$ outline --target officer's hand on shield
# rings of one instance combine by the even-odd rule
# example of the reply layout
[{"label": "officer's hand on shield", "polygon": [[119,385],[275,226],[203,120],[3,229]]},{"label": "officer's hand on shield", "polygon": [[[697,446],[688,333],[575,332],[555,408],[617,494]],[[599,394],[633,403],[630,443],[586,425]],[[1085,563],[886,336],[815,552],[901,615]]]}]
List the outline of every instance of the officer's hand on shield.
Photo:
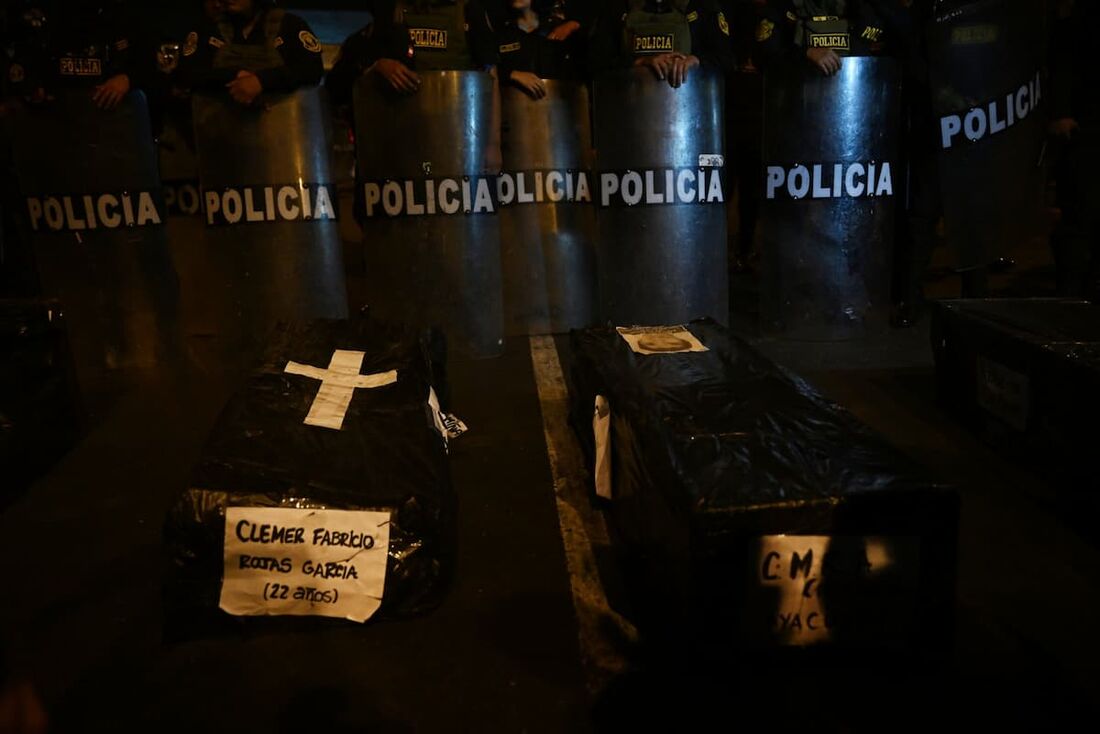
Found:
[{"label": "officer's hand on shield", "polygon": [[125,74],[120,74],[110,78],[104,83],[95,87],[92,96],[93,101],[99,109],[108,110],[115,108],[131,89],[130,78]]},{"label": "officer's hand on shield", "polygon": [[557,26],[548,33],[546,37],[548,40],[559,41],[563,41],[567,39],[582,27],[576,20],[570,20],[562,23]]},{"label": "officer's hand on shield", "polygon": [[670,53],[639,57],[635,60],[634,65],[639,66],[646,66],[652,69],[657,78],[661,80],[665,80],[669,78],[674,63],[678,54]]},{"label": "officer's hand on shield", "polygon": [[682,85],[687,79],[689,69],[699,66],[700,61],[695,55],[676,55],[668,79],[670,86],[676,88]]},{"label": "officer's hand on shield", "polygon": [[810,63],[817,67],[827,76],[835,74],[841,67],[841,59],[832,49],[820,48],[811,48],[806,51],[806,56]]},{"label": "officer's hand on shield", "polygon": [[242,70],[238,72],[237,77],[226,85],[230,95],[235,101],[243,105],[251,105],[262,92],[263,88],[262,84],[257,76],[253,72]]},{"label": "officer's hand on shield", "polygon": [[524,91],[531,97],[535,99],[541,99],[546,96],[546,88],[543,80],[533,73],[525,71],[511,71],[509,79],[512,83]]},{"label": "officer's hand on shield", "polygon": [[1079,130],[1079,123],[1073,118],[1067,117],[1051,121],[1048,128],[1048,132],[1053,136],[1063,138],[1068,140],[1071,139],[1074,133]]},{"label": "officer's hand on shield", "polygon": [[388,83],[393,90],[403,94],[413,94],[419,90],[420,78],[417,74],[400,62],[390,58],[381,58],[369,69],[375,72]]}]

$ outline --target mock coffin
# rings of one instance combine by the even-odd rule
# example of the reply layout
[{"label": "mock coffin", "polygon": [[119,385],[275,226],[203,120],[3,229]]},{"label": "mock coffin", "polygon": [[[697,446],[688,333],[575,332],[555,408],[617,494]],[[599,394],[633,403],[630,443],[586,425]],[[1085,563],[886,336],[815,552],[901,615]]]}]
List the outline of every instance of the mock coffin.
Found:
[{"label": "mock coffin", "polygon": [[674,327],[587,330],[572,332],[572,419],[590,457],[598,495],[606,499],[610,531],[625,561],[635,616],[643,633],[678,647],[693,643],[708,650],[830,645],[857,648],[913,650],[949,642],[953,611],[957,506],[956,493],[934,481],[850,415],[711,320]]},{"label": "mock coffin", "polygon": [[941,401],[967,422],[983,431],[992,441],[1019,458],[1031,459],[1047,472],[1076,488],[1090,490],[1100,487],[1091,458],[1096,445],[1095,417],[1100,409],[1100,308],[1082,299],[982,299],[939,301],[934,306],[931,335]]},{"label": "mock coffin", "polygon": [[195,623],[261,616],[326,616],[361,621],[412,615],[437,606],[445,593],[455,561],[456,499],[450,482],[445,431],[433,382],[437,373],[426,338],[370,319],[351,321],[318,321],[277,329],[262,365],[224,409],[205,448],[189,487],[166,518],[165,539],[170,568],[165,593],[169,635],[184,633]]}]

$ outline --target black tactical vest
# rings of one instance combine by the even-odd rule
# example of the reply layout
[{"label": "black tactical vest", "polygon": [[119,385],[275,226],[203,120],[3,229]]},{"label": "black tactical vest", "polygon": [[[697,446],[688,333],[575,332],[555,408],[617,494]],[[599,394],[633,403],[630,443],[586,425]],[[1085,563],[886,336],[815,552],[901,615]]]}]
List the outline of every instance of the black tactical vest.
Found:
[{"label": "black tactical vest", "polygon": [[837,0],[831,3],[817,2],[810,0],[793,0],[793,4],[801,22],[796,32],[795,43],[805,48],[824,48],[845,53],[850,51],[852,47],[849,22],[847,18],[847,4],[845,0]]},{"label": "black tactical vest", "polygon": [[666,12],[655,13],[645,10],[646,0],[631,0],[629,9],[624,19],[623,41],[625,54],[632,57],[637,57],[675,52],[687,55],[692,52],[690,25],[686,11],[689,0],[674,0]]},{"label": "black tactical vest", "polygon": [[279,50],[279,34],[285,14],[284,10],[276,8],[266,12],[263,22],[264,44],[247,44],[234,42],[235,30],[231,22],[223,19],[218,24],[219,32],[225,42],[216,52],[212,61],[214,68],[240,68],[255,72],[282,66],[285,62]]},{"label": "black tactical vest", "polygon": [[464,0],[458,0],[453,3],[413,3],[402,12],[402,23],[408,32],[416,68],[421,71],[442,70],[467,70],[473,68],[473,58],[468,45]]}]

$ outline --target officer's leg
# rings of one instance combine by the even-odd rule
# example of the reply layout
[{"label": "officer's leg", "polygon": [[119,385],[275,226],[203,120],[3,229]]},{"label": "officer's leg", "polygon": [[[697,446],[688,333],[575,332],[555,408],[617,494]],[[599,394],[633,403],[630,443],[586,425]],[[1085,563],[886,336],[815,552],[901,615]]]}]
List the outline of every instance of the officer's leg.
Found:
[{"label": "officer's leg", "polygon": [[920,146],[911,146],[909,159],[908,207],[898,214],[902,225],[897,231],[896,261],[894,269],[894,289],[895,307],[892,324],[902,328],[911,326],[919,320],[924,309],[923,281],[929,265],[936,240],[936,229],[942,214],[938,166],[936,155],[922,150]]},{"label": "officer's leg", "polygon": [[740,225],[737,247],[739,257],[744,261],[750,259],[753,253],[756,228],[759,217],[762,162],[758,143],[752,146],[739,156],[738,169],[740,192],[738,204]]},{"label": "officer's leg", "polygon": [[736,177],[738,194],[737,210],[739,226],[732,260],[735,270],[746,269],[753,253],[756,228],[760,207],[762,160],[761,148],[763,129],[762,111],[763,107],[763,88],[761,75],[757,72],[742,72],[732,75],[733,92],[731,96],[737,106],[730,111],[731,122],[729,139],[732,155],[732,174]]},{"label": "officer's leg", "polygon": [[1057,169],[1057,199],[1061,212],[1061,220],[1053,238],[1054,259],[1056,264],[1058,292],[1062,296],[1079,297],[1085,294],[1096,214],[1091,211],[1097,202],[1094,195],[1095,184],[1090,180],[1090,156],[1088,148],[1080,139],[1066,146]]},{"label": "officer's leg", "polygon": [[22,209],[11,154],[11,117],[0,115],[0,297],[25,297],[37,295],[39,291],[31,248],[19,226],[19,213]]},{"label": "officer's leg", "polygon": [[1093,298],[1100,296],[1100,178],[1095,174],[1100,168],[1100,138],[1092,133],[1081,138],[1080,152],[1076,167],[1076,178],[1078,194],[1078,205],[1082,212],[1083,226],[1085,231],[1082,243],[1085,262],[1082,269],[1082,296]]}]

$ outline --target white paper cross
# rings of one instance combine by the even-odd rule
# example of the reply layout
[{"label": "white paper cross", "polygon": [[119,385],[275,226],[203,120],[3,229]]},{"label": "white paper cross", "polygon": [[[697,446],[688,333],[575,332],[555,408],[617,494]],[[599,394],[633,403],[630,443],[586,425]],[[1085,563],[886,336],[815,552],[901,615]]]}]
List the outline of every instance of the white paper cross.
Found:
[{"label": "white paper cross", "polygon": [[397,371],[365,375],[360,374],[365,352],[335,349],[327,370],[290,361],[285,368],[285,373],[313,378],[322,382],[304,424],[340,430],[345,416],[356,388],[372,389],[392,384],[397,381]]}]

